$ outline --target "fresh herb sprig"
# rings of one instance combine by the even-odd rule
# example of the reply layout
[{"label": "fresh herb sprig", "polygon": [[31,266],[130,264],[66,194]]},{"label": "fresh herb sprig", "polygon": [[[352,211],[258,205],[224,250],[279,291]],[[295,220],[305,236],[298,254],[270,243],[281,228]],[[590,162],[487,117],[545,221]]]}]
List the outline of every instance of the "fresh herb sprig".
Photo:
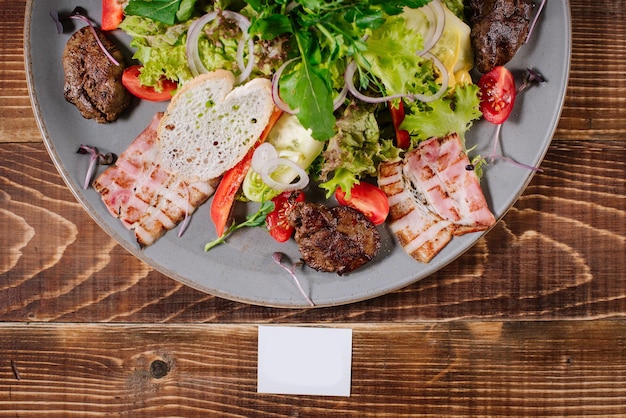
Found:
[{"label": "fresh herb sprig", "polygon": [[205,252],[210,250],[218,245],[225,243],[228,236],[229,236],[234,232],[245,227],[256,227],[264,225],[267,215],[273,211],[276,205],[271,200],[262,202],[257,212],[247,216],[246,220],[238,224],[233,222],[230,227],[219,237],[205,245]]}]

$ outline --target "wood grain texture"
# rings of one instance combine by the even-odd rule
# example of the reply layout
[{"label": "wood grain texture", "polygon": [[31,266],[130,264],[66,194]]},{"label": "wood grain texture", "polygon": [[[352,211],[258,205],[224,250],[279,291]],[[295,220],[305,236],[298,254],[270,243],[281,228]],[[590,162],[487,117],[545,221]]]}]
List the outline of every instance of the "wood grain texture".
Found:
[{"label": "wood grain texture", "polygon": [[[27,327],[1,324],[0,360],[0,416],[36,416],[48,412],[58,416],[115,416],[326,417],[356,416],[369,417],[445,416],[450,417],[491,416],[623,416],[626,412],[626,328],[623,321],[553,322],[493,322],[415,323],[381,327],[358,323],[342,325],[353,329],[353,359],[351,397],[325,397],[260,394],[256,392],[257,325],[165,325],[158,327],[135,325],[36,325]],[[155,360],[167,365],[165,377],[150,371]]]}]

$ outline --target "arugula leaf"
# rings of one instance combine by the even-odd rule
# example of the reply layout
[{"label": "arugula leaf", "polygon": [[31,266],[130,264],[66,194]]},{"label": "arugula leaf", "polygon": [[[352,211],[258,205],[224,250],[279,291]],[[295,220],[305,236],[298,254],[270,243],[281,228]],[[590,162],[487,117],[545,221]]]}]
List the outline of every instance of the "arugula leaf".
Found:
[{"label": "arugula leaf", "polygon": [[157,21],[159,21],[168,25],[173,25],[176,20],[176,15],[180,7],[181,0],[130,0],[124,11],[128,15],[133,15],[147,17]]},{"label": "arugula leaf", "polygon": [[335,118],[333,114],[333,105],[332,90],[329,82],[330,78],[328,70],[315,65],[319,58],[314,44],[311,53],[311,45],[306,35],[301,33],[295,34],[302,58],[301,64],[294,71],[283,78],[280,83],[280,94],[284,101],[293,109],[298,109],[297,117],[302,125],[311,129],[313,138],[320,140],[327,140],[334,135]]}]

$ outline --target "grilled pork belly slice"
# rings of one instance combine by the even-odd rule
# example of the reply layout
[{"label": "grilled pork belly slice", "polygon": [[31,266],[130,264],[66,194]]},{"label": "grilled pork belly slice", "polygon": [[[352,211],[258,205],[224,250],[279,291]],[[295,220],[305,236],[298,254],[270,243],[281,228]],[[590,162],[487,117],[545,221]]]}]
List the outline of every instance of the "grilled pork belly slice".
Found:
[{"label": "grilled pork belly slice", "polygon": [[144,247],[152,244],[166,232],[180,223],[186,216],[190,216],[198,206],[205,202],[214,192],[218,179],[189,183],[182,181],[175,175],[164,169],[159,161],[159,152],[156,146],[157,128],[163,113],[157,113],[149,125],[118,158],[114,166],[109,167],[94,181],[93,186],[101,195],[103,201],[112,215],[120,219],[126,228],[133,230],[140,246]]},{"label": "grilled pork belly slice", "polygon": [[419,262],[428,263],[451,240],[453,228],[451,222],[445,220],[429,209],[423,200],[414,192],[413,188],[407,185],[407,181],[402,173],[404,164],[402,160],[380,164],[378,182],[379,186],[388,196],[390,211],[388,219],[391,229],[406,252]]},{"label": "grilled pork belly slice", "polygon": [[407,253],[420,262],[427,263],[440,251],[444,248],[454,235],[485,230],[495,224],[495,218],[489,209],[475,172],[466,168],[471,164],[456,133],[440,138],[432,138],[422,143],[419,147],[405,155],[404,159],[380,164],[378,182],[379,186],[388,196],[390,207],[390,227]]},{"label": "grilled pork belly slice", "polygon": [[454,133],[445,137],[439,138],[432,138],[424,142],[416,149],[405,155],[403,171],[404,177],[408,179],[419,194],[423,196],[427,206],[442,218],[453,223],[455,235],[484,230],[495,224],[495,218],[489,209],[475,172],[466,168],[472,164],[463,149],[460,137]]}]

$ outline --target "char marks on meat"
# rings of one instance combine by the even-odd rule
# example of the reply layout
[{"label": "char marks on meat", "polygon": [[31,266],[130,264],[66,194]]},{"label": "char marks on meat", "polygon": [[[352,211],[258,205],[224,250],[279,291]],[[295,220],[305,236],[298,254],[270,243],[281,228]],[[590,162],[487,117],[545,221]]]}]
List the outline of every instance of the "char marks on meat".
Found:
[{"label": "char marks on meat", "polygon": [[378,182],[380,188],[387,194],[390,205],[390,227],[407,253],[417,260],[427,263],[446,246],[453,236],[485,230],[495,224],[495,218],[489,209],[475,172],[466,168],[471,164],[456,133],[440,138],[432,138],[424,142],[416,149],[407,153],[403,159],[380,164]]},{"label": "char marks on meat", "polygon": [[532,16],[534,4],[531,0],[470,0],[469,4],[472,12],[470,19],[471,33],[471,41],[475,56],[475,66],[480,72],[485,73],[497,66],[504,65],[510,61],[524,43],[528,34],[529,27]]},{"label": "char marks on meat", "polygon": [[85,26],[74,33],[67,42],[62,59],[65,76],[64,83],[64,96],[66,100],[76,106],[85,119],[95,119],[100,123],[114,122],[129,105],[131,96],[122,84],[122,74],[125,67],[123,63],[123,57],[119,48],[98,29],[94,28],[104,46],[120,64],[119,66],[112,63],[100,48],[90,26]]},{"label": "char marks on meat", "polygon": [[177,176],[165,170],[159,162],[159,153],[156,144],[157,129],[162,113],[157,113],[149,125],[118,158],[114,166],[109,167],[94,181],[93,186],[100,194],[110,213],[121,220],[125,227],[134,231],[138,243],[143,247],[153,243],[168,230],[172,229],[187,216],[191,215],[197,207],[206,201],[213,193],[217,184],[217,179],[204,182],[187,183],[178,179]]},{"label": "char marks on meat", "polygon": [[289,222],[295,229],[295,239],[298,244],[302,257],[308,266],[319,271],[336,272],[341,275],[354,270],[372,260],[377,254],[380,248],[380,236],[374,224],[358,211],[345,206],[340,206],[329,208],[323,205],[306,202],[300,202],[295,204],[289,215]]}]

